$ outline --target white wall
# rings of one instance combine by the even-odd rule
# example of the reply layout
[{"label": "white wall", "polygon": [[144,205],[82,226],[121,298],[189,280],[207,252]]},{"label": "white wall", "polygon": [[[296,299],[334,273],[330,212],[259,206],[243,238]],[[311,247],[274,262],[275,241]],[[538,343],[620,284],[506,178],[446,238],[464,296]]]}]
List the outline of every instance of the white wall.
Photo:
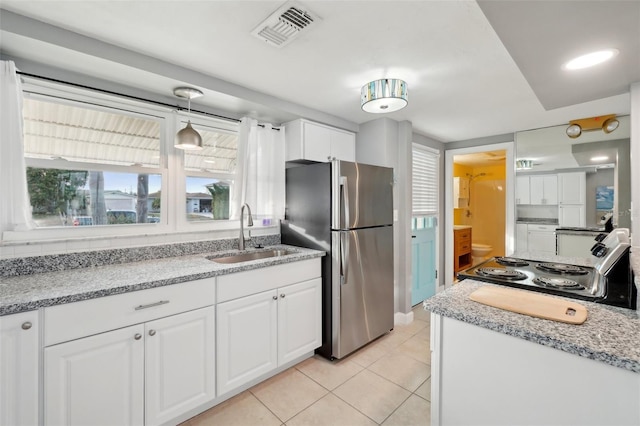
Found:
[{"label": "white wall", "polygon": [[631,218],[632,224],[631,229],[632,237],[637,236],[632,239],[632,244],[636,252],[640,251],[640,170],[637,166],[640,155],[640,82],[636,82],[631,87],[631,112],[630,116],[631,122],[631,140],[630,144],[631,152]]},{"label": "white wall", "polygon": [[411,321],[411,262],[406,260],[411,258],[410,231],[411,209],[411,170],[412,126],[408,121],[400,122],[387,118],[380,118],[360,125],[360,129],[356,137],[356,162],[384,166],[393,168],[395,181],[393,199],[395,213],[397,217],[394,223],[394,310],[398,319],[398,313],[406,316],[406,321]]}]

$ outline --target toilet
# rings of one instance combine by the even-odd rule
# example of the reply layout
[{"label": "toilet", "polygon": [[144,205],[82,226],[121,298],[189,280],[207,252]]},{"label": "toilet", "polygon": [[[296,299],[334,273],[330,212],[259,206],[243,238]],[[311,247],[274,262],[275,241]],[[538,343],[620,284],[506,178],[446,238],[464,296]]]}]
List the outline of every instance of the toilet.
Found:
[{"label": "toilet", "polygon": [[491,251],[492,251],[493,247],[489,245],[476,243],[472,243],[472,249],[471,251],[473,263],[475,265],[484,261]]}]

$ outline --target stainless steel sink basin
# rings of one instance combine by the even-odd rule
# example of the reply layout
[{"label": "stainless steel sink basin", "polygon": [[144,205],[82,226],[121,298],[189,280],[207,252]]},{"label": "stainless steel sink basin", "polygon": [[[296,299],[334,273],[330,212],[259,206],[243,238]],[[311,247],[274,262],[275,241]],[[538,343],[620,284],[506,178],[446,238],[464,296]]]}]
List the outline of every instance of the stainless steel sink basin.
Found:
[{"label": "stainless steel sink basin", "polygon": [[244,262],[267,258],[279,257],[296,253],[295,251],[286,250],[282,249],[275,249],[273,250],[261,251],[257,252],[239,253],[239,254],[221,257],[208,257],[208,259],[216,263],[229,264]]}]

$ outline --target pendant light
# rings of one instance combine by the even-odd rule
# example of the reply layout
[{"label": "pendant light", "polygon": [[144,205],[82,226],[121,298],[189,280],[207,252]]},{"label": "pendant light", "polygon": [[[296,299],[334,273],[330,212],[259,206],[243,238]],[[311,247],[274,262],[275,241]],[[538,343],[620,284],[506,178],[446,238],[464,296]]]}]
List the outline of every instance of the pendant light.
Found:
[{"label": "pendant light", "polygon": [[407,85],[405,81],[398,79],[381,79],[367,83],[361,89],[361,107],[365,112],[374,113],[387,113],[397,111],[405,107],[408,103],[408,96]]},{"label": "pendant light", "polygon": [[[176,135],[174,147],[179,149],[188,150],[201,150],[203,143],[201,135],[192,127],[190,120],[189,119],[186,127],[180,130]],[[190,113],[190,103],[191,99],[203,96],[203,92],[197,89],[188,87],[179,87],[174,90],[174,95],[181,98],[188,100],[188,116]]]}]

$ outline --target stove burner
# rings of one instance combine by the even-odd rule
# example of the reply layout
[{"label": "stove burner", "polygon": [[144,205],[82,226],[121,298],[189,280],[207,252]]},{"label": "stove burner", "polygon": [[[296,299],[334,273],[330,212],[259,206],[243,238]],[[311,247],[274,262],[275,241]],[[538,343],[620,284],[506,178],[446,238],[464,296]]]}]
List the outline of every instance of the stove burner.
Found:
[{"label": "stove burner", "polygon": [[559,263],[541,263],[535,267],[543,271],[552,273],[556,274],[579,275],[584,275],[588,274],[588,271],[582,267],[571,265]]},{"label": "stove burner", "polygon": [[496,257],[495,259],[496,263],[507,266],[521,267],[522,266],[527,266],[530,264],[526,261],[521,259],[509,257]]},{"label": "stove burner", "polygon": [[546,287],[548,287],[565,290],[582,290],[586,288],[581,285],[575,281],[564,278],[548,277],[537,277],[532,280],[536,283]]},{"label": "stove burner", "polygon": [[522,280],[528,278],[525,274],[521,272],[513,270],[508,270],[504,268],[488,267],[477,268],[476,273],[482,276],[489,277],[498,278],[508,280]]}]

